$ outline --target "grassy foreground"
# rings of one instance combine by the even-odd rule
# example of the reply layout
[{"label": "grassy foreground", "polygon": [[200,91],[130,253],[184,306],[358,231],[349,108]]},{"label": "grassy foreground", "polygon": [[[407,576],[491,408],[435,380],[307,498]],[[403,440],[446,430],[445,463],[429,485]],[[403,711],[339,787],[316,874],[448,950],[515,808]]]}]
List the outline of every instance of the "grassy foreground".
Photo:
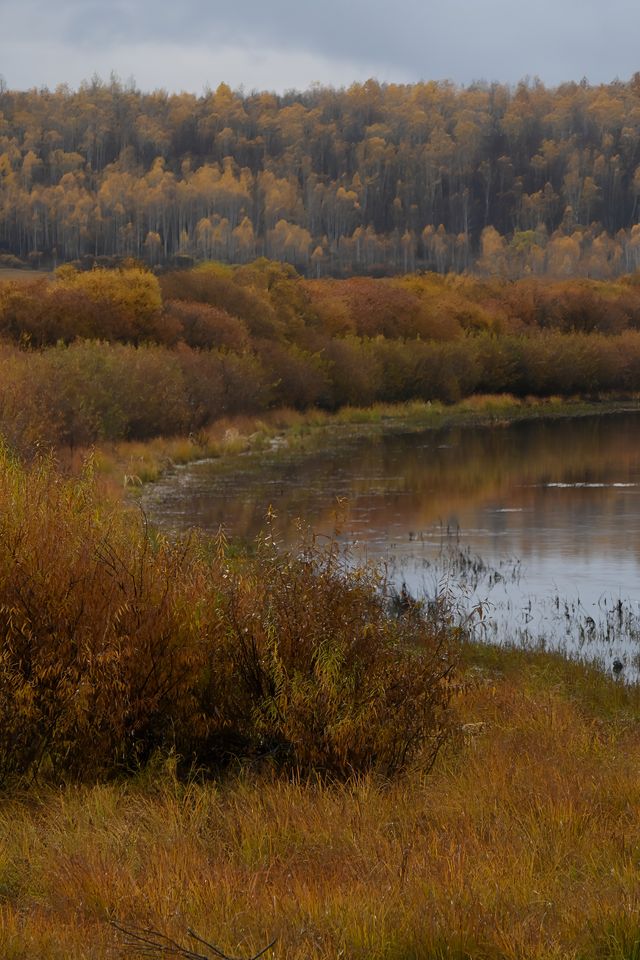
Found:
[{"label": "grassy foreground", "polygon": [[428,777],[412,771],[389,783],[367,774],[342,784],[269,776],[246,769],[217,783],[179,782],[169,761],[126,783],[35,791],[26,796],[5,796],[0,807],[0,953],[4,958],[51,960],[135,956],[106,920],[161,929],[185,943],[189,925],[233,956],[248,956],[277,936],[273,955],[279,958],[539,958],[632,960],[640,951],[640,781],[639,694],[591,670],[550,656],[468,648],[456,698],[459,732]]}]

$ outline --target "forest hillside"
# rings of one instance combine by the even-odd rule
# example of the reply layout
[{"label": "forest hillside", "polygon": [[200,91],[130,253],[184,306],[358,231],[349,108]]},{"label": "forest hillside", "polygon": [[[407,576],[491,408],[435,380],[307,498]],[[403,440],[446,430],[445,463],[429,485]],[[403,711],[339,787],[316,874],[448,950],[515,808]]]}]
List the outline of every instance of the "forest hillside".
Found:
[{"label": "forest hillside", "polygon": [[340,90],[319,87],[285,94],[233,92],[225,83],[203,95],[140,92],[135,86],[95,79],[74,91],[66,87],[18,92],[0,86],[0,260],[6,265],[53,265],[81,258],[136,256],[153,266],[202,258],[244,263],[262,256],[291,263],[308,277],[476,270],[510,277],[541,274],[606,278],[634,270],[640,265],[640,73],[629,81],[591,86],[586,81],[549,88],[534,79],[514,87],[493,83],[458,87],[449,82],[382,85],[372,80]]}]

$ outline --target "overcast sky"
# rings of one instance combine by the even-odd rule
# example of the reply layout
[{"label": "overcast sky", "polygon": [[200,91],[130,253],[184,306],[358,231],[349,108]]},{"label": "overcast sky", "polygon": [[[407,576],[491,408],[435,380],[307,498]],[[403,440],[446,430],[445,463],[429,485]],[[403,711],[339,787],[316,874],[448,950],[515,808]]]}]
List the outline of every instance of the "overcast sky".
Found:
[{"label": "overcast sky", "polygon": [[96,73],[106,81],[113,70],[124,81],[133,78],[140,89],[188,90],[199,94],[224,80],[234,88],[275,90],[302,89],[315,82],[338,87],[373,77],[390,82],[450,79],[462,85],[477,80],[514,82],[526,76],[539,76],[548,86],[586,76],[592,83],[629,78],[640,66],[640,3],[636,0],[435,0],[215,0],[21,0],[0,0],[0,72],[9,88],[18,89],[65,84],[75,87]]}]

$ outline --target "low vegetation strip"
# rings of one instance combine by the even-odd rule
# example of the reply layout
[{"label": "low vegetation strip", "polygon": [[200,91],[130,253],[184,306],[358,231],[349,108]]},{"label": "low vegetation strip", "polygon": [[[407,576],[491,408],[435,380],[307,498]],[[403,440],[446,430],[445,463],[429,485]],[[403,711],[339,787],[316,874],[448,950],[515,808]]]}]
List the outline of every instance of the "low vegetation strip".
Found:
[{"label": "low vegetation strip", "polygon": [[423,275],[394,280],[305,281],[284,265],[261,261],[235,269],[212,264],[158,278],[139,267],[81,272],[65,267],[52,281],[0,282],[0,431],[14,450],[27,458],[44,449],[77,449],[104,442],[145,441],[161,436],[198,436],[222,419],[263,417],[279,408],[328,413],[383,404],[452,403],[489,392],[517,398],[630,396],[640,388],[640,290],[633,277],[614,283],[497,282]]}]

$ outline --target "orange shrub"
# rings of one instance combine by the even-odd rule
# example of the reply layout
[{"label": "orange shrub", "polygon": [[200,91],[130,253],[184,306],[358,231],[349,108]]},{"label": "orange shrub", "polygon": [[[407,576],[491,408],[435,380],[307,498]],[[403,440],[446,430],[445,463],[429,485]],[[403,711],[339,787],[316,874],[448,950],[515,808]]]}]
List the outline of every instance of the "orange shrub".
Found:
[{"label": "orange shrub", "polygon": [[56,341],[56,332],[52,327],[47,308],[47,281],[41,280],[24,283],[12,281],[0,283],[0,333],[5,337],[25,343],[33,342],[37,346]]},{"label": "orange shrub", "polygon": [[160,278],[162,293],[165,300],[190,300],[210,305],[222,309],[246,322],[251,334],[258,337],[279,338],[283,333],[283,325],[277,317],[269,299],[268,291],[248,286],[244,286],[236,281],[232,268],[213,263],[207,263],[192,270],[167,273]]},{"label": "orange shrub", "polygon": [[351,313],[348,301],[343,292],[342,282],[328,279],[327,280],[303,281],[309,296],[315,324],[330,338],[350,335],[355,333],[355,321]]},{"label": "orange shrub", "polygon": [[258,357],[249,353],[238,354],[224,351],[199,351],[180,344],[176,352],[183,376],[183,382],[191,429],[198,428],[224,416],[255,413],[267,409],[272,395],[271,382]]},{"label": "orange shrub", "polygon": [[405,348],[412,358],[413,366],[413,397],[428,400],[438,400],[448,403],[455,402],[471,394],[478,388],[481,372],[478,364],[474,338],[450,343],[429,343],[419,342],[411,344],[407,343]]},{"label": "orange shrub", "polygon": [[360,336],[374,336],[381,335],[390,339],[421,336],[428,337],[432,336],[432,319],[427,305],[415,294],[400,283],[392,280],[380,279],[355,278],[341,283],[341,293],[345,297],[355,330]]},{"label": "orange shrub", "polygon": [[179,356],[161,347],[121,345],[79,341],[67,346],[61,345],[42,352],[25,352],[6,346],[0,352],[0,431],[16,450],[27,456],[32,455],[39,447],[86,446],[100,439],[145,438],[162,434],[174,434],[189,429],[189,411]]},{"label": "orange shrub", "polygon": [[240,319],[231,315],[224,309],[207,304],[192,301],[170,300],[165,305],[164,313],[176,331],[175,341],[182,339],[190,346],[198,348],[222,348],[239,351],[246,349],[249,341],[248,331],[246,323]]},{"label": "orange shrub", "polygon": [[335,408],[346,406],[368,406],[378,398],[383,369],[379,358],[375,352],[370,341],[365,341],[353,336],[333,340],[328,341],[324,351],[330,380],[330,405]]},{"label": "orange shrub", "polygon": [[99,501],[89,472],[81,481],[62,480],[49,462],[39,462],[28,472],[0,452],[0,783],[25,775],[89,780],[140,767],[157,752],[176,752],[184,769],[214,770],[233,756],[269,756],[274,763],[299,770],[320,770],[344,776],[373,767],[389,775],[417,756],[428,767],[448,731],[449,676],[453,668],[457,635],[445,617],[390,618],[376,571],[351,566],[332,543],[326,550],[305,542],[292,554],[280,553],[269,536],[257,542],[250,558],[235,557],[222,542],[193,539],[174,544],[149,533],[140,519]]}]

